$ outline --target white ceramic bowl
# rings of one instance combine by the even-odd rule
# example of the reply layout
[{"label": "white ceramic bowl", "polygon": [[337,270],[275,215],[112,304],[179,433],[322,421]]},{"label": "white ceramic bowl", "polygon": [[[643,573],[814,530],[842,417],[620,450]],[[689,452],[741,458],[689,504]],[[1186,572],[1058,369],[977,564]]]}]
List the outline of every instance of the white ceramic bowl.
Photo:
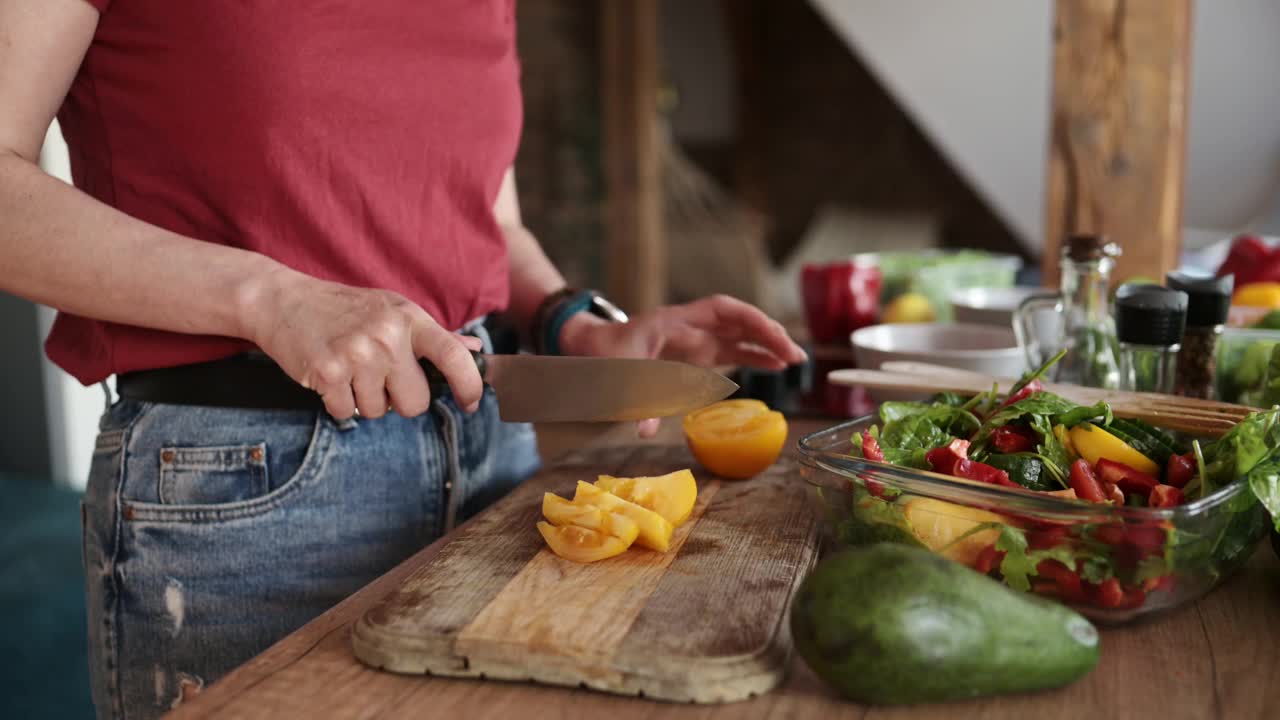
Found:
[{"label": "white ceramic bowl", "polygon": [[[852,333],[851,339],[856,367],[866,369],[877,369],[886,361],[911,361],[928,363],[967,370],[1001,378],[1017,378],[1027,370],[1025,356],[1017,344],[1012,329],[973,324],[884,324],[865,327]],[[929,395],[899,391],[877,391],[871,391],[872,399],[880,402],[896,399],[915,399]]]},{"label": "white ceramic bowl", "polygon": [[1043,288],[1033,287],[1011,287],[1007,288],[968,288],[955,291],[948,296],[955,322],[989,325],[1011,329],[1013,313],[1024,299],[1030,296],[1052,292]]}]

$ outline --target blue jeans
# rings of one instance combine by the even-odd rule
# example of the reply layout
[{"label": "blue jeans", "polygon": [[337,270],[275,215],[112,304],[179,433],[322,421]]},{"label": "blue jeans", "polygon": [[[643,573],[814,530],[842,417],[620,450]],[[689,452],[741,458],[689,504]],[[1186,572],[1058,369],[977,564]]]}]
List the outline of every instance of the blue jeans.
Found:
[{"label": "blue jeans", "polygon": [[84,546],[93,699],[100,717],[146,718],[157,716],[294,630],[388,570],[537,471],[540,463],[531,426],[500,422],[492,390],[487,390],[478,412],[468,417],[446,396],[434,400],[430,413],[409,420],[394,414],[375,420],[336,421],[323,412],[226,409],[116,401],[102,417],[84,504]]}]

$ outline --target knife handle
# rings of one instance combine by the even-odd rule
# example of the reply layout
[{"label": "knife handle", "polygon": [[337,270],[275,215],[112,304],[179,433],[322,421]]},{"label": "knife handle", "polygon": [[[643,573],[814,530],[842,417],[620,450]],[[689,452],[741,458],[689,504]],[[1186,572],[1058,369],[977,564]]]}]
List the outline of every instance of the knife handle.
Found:
[{"label": "knife handle", "polygon": [[[433,398],[438,397],[450,390],[447,380],[442,372],[426,359],[420,358],[419,363],[428,381],[430,392]],[[475,363],[482,380],[485,378],[487,366],[485,357],[481,352],[471,351],[471,355]]]}]

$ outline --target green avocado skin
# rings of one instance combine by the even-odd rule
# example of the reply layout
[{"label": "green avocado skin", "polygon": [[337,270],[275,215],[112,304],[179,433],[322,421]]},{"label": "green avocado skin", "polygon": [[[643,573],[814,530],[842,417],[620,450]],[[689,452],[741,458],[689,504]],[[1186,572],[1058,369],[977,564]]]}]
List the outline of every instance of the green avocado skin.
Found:
[{"label": "green avocado skin", "polygon": [[1098,632],[1085,618],[1062,605],[1012,590],[998,582],[926,550],[893,543],[881,543],[838,552],[822,560],[801,586],[791,605],[791,629],[798,652],[820,677],[850,699],[871,704],[910,704],[953,700],[1058,687],[1079,679],[1094,668],[1099,658]]}]

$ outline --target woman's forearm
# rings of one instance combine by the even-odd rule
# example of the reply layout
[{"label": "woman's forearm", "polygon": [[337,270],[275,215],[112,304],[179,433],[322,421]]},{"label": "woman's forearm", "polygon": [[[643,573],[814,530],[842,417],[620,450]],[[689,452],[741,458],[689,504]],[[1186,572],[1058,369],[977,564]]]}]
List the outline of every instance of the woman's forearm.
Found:
[{"label": "woman's forearm", "polygon": [[[547,296],[565,286],[564,278],[547,257],[534,236],[522,226],[503,228],[507,239],[510,286],[510,297],[507,313],[523,337],[529,332],[534,315],[538,307]],[[531,342],[531,338],[525,337],[526,342]]]},{"label": "woman's forearm", "polygon": [[184,237],[133,218],[44,173],[35,164],[13,152],[0,152],[0,290],[69,312],[99,319],[186,333],[219,335],[253,339],[250,320],[255,302],[294,272],[260,254]]}]

